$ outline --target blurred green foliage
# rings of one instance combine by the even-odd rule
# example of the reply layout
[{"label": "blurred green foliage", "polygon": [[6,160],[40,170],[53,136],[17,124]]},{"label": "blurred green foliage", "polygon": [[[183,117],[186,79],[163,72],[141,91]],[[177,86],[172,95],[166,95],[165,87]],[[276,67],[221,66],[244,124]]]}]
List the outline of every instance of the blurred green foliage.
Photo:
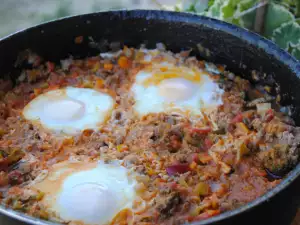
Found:
[{"label": "blurred green foliage", "polygon": [[257,0],[209,0],[207,8],[204,12],[197,12],[192,4],[190,7],[191,10],[182,10],[185,11],[192,12],[204,15],[222,20],[253,30],[256,22],[256,12],[261,7],[267,7],[263,23],[264,28],[261,34],[262,35],[270,39],[276,43],[282,48],[286,50],[298,59],[300,59],[300,0],[271,0],[267,1]]}]

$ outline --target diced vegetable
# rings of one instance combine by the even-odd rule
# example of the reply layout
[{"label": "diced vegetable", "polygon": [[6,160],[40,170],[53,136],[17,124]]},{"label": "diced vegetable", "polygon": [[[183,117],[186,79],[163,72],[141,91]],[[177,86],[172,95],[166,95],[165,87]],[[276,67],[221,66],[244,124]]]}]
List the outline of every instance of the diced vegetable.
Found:
[{"label": "diced vegetable", "polygon": [[192,128],[191,131],[192,133],[203,134],[207,134],[211,132],[213,130],[209,127],[203,127],[201,128]]},{"label": "diced vegetable", "polygon": [[269,94],[272,90],[272,87],[266,85],[265,87],[264,85],[264,90],[266,90]]},{"label": "diced vegetable", "polygon": [[129,59],[125,56],[121,56],[118,60],[118,64],[120,67],[120,68],[124,69],[128,69],[130,65],[130,63]]},{"label": "diced vegetable", "polygon": [[197,163],[193,161],[192,164],[191,162],[189,166],[191,170],[193,170],[197,167]]},{"label": "diced vegetable", "polygon": [[204,140],[205,146],[207,150],[211,148],[213,144],[212,140],[209,138],[207,138]]},{"label": "diced vegetable", "polygon": [[45,195],[45,193],[41,192],[40,191],[36,197],[36,200],[39,201],[43,199]]},{"label": "diced vegetable", "polygon": [[260,115],[264,115],[270,108],[271,110],[271,103],[258,103],[257,105],[256,103],[257,111]]},{"label": "diced vegetable", "polygon": [[202,164],[206,164],[212,160],[212,158],[209,154],[205,153],[200,153],[199,155],[199,159]]},{"label": "diced vegetable", "polygon": [[240,161],[244,155],[248,154],[250,151],[247,147],[245,143],[243,142],[238,148],[236,158],[237,162],[241,162]]},{"label": "diced vegetable", "polygon": [[219,200],[216,194],[214,192],[210,198],[211,200],[211,206],[213,209],[217,209],[219,206]]},{"label": "diced vegetable", "polygon": [[189,158],[190,158],[189,162],[194,162],[199,163],[199,155],[196,153],[192,153],[194,154],[191,154]]},{"label": "diced vegetable", "polygon": [[82,135],[87,137],[91,136],[94,132],[94,130],[90,129],[86,129],[82,131]]},{"label": "diced vegetable", "polygon": [[8,185],[9,181],[7,173],[3,171],[1,171],[0,174],[0,187],[4,187],[4,186]]},{"label": "diced vegetable", "polygon": [[190,215],[190,216],[195,217],[199,215],[207,206],[204,204],[200,204],[202,205],[197,206],[191,210]]},{"label": "diced vegetable", "polygon": [[254,114],[255,112],[255,110],[247,110],[249,111],[245,111],[241,113],[242,117],[243,117],[242,121],[238,121],[241,122],[242,122],[244,118],[250,119]]},{"label": "diced vegetable", "polygon": [[104,65],[104,69],[107,70],[112,70],[113,68],[113,64],[109,63],[105,63]]},{"label": "diced vegetable", "polygon": [[180,185],[186,188],[188,188],[188,186],[187,182],[186,182],[184,177],[182,175],[179,179],[179,181],[178,181]]},{"label": "diced vegetable", "polygon": [[95,66],[100,68],[99,59],[98,57],[91,57],[93,58],[88,58],[85,62],[86,66],[90,69],[91,69],[95,68]]},{"label": "diced vegetable", "polygon": [[197,184],[194,190],[194,194],[198,196],[205,196],[209,194],[210,190],[210,189],[209,185],[203,182],[201,182]]},{"label": "diced vegetable", "polygon": [[123,54],[124,53],[126,57],[131,58],[134,52],[135,51],[131,48],[126,47],[128,46],[124,46],[123,50]]},{"label": "diced vegetable", "polygon": [[23,151],[17,148],[14,149],[13,148],[10,154],[9,154],[7,158],[8,162],[9,165],[13,164],[17,162],[21,159],[22,159],[25,154]]},{"label": "diced vegetable", "polygon": [[42,89],[45,89],[49,87],[49,84],[47,82],[43,82],[43,84],[42,82],[40,86],[38,86]]},{"label": "diced vegetable", "polygon": [[265,130],[267,133],[274,134],[278,134],[287,130],[288,130],[289,127],[290,126],[282,122],[272,122],[272,121],[268,123],[267,124],[265,128]]},{"label": "diced vegetable", "polygon": [[156,175],[158,173],[156,171],[151,168],[147,168],[147,174],[150,176]]},{"label": "diced vegetable", "polygon": [[39,88],[35,88],[34,91],[35,96],[37,96],[42,93],[42,90]]},{"label": "diced vegetable", "polygon": [[29,82],[33,82],[37,80],[37,79],[40,75],[40,70],[34,69],[32,70],[27,70],[27,74],[28,80]]},{"label": "diced vegetable", "polygon": [[117,151],[121,152],[128,151],[129,150],[128,146],[127,146],[123,144],[117,146]]},{"label": "diced vegetable", "polygon": [[82,85],[84,88],[93,88],[94,86],[93,82],[88,80],[85,80]]},{"label": "diced vegetable", "polygon": [[194,221],[198,221],[202,220],[207,219],[216,215],[220,214],[220,210],[208,210],[206,211],[195,218]]},{"label": "diced vegetable", "polygon": [[72,137],[68,138],[65,138],[63,141],[63,145],[66,146],[73,145],[74,143],[74,138]]},{"label": "diced vegetable", "polygon": [[232,170],[231,166],[230,166],[223,162],[219,162],[219,163],[221,166],[221,171],[226,174],[228,174],[232,172]]},{"label": "diced vegetable", "polygon": [[236,115],[231,121],[231,123],[236,123],[244,121],[243,120],[243,115],[240,113]]},{"label": "diced vegetable", "polygon": [[267,110],[267,112],[265,114],[264,121],[266,122],[270,122],[274,117],[274,111],[271,109]]},{"label": "diced vegetable", "polygon": [[144,59],[145,53],[141,51],[137,51],[139,52],[136,52],[135,56],[135,60],[140,61]]},{"label": "diced vegetable", "polygon": [[49,72],[53,72],[55,68],[55,64],[49,61],[46,62],[47,70]]},{"label": "diced vegetable", "polygon": [[83,36],[77,36],[74,40],[75,44],[81,44],[83,41]]},{"label": "diced vegetable", "polygon": [[168,166],[166,169],[167,172],[169,176],[175,175],[176,174],[180,174],[188,172],[190,169],[189,164],[176,164],[174,165]]},{"label": "diced vegetable", "polygon": [[95,73],[100,69],[100,62],[99,61],[95,63],[92,68],[92,72]]},{"label": "diced vegetable", "polygon": [[34,93],[31,93],[29,96],[30,100],[34,99],[36,96]]},{"label": "diced vegetable", "polygon": [[51,149],[52,146],[51,145],[47,143],[43,143],[40,148],[43,152],[44,151]]},{"label": "diced vegetable", "polygon": [[38,213],[37,217],[42,218],[40,219],[48,220],[49,219],[49,215],[47,211],[44,210],[40,210]]},{"label": "diced vegetable", "polygon": [[0,137],[6,134],[7,132],[7,131],[1,128],[0,129]]},{"label": "diced vegetable", "polygon": [[248,134],[250,131],[246,125],[242,122],[238,122],[236,125],[237,130],[243,134]]},{"label": "diced vegetable", "polygon": [[103,88],[104,84],[103,80],[101,79],[97,79],[95,84],[95,88],[99,89]]},{"label": "diced vegetable", "polygon": [[17,200],[15,200],[12,206],[12,209],[16,210],[20,210],[23,209],[23,205],[22,205],[21,201]]}]

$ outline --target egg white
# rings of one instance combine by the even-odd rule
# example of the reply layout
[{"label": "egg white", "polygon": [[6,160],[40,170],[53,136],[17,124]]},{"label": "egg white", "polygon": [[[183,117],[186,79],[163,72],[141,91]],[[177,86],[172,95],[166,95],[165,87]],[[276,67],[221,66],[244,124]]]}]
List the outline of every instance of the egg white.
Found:
[{"label": "egg white", "polygon": [[23,114],[26,119],[40,124],[45,128],[54,131],[62,132],[68,134],[74,134],[86,129],[96,129],[109,117],[114,105],[114,101],[112,97],[108,95],[92,89],[68,87],[67,88],[50,91],[40,95],[27,104],[23,110]]},{"label": "egg white", "polygon": [[144,86],[144,81],[153,76],[152,72],[148,70],[142,70],[136,75],[135,82],[131,89],[134,95],[135,101],[134,110],[141,116],[151,113],[157,113],[164,112],[169,113],[173,112],[193,114],[201,114],[201,111],[205,111],[214,109],[218,106],[223,104],[221,96],[224,92],[209,76],[204,73],[201,76],[201,82],[194,82],[180,77],[165,79],[156,85],[152,84],[148,86]]},{"label": "egg white", "polygon": [[65,221],[83,222],[85,224],[95,224],[99,225],[106,224],[112,220],[120,211],[126,208],[132,208],[133,203],[136,196],[135,188],[136,182],[134,178],[130,176],[127,169],[117,164],[106,164],[102,162],[94,163],[64,162],[54,165],[46,179],[41,182],[34,185],[35,188],[45,193],[43,201],[50,211],[54,212],[58,216]]}]

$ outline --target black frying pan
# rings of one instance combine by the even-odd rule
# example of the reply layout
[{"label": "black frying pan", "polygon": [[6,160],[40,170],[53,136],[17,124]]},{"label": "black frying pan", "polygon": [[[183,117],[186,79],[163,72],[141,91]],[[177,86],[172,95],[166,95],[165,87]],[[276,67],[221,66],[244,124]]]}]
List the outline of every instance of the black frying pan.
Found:
[{"label": "black frying pan", "polygon": [[[0,66],[1,76],[6,76],[14,80],[19,74],[20,69],[14,66],[18,53],[29,48],[46,59],[52,61],[58,61],[70,55],[81,58],[98,54],[99,50],[106,51],[112,46],[108,43],[117,42],[135,47],[143,43],[149,48],[154,47],[156,42],[162,42],[166,44],[167,48],[173,51],[179,51],[183,49],[193,49],[193,54],[212,62],[226,64],[229,70],[242,75],[246,78],[251,79],[251,70],[257,70],[261,74],[265,73],[273,76],[275,80],[281,87],[282,105],[293,105],[292,116],[296,123],[300,126],[300,63],[294,58],[271,42],[258,35],[237,27],[217,20],[190,14],[161,11],[135,10],[133,11],[117,11],[88,14],[61,19],[21,31],[5,38],[0,41]],[[279,185],[260,198],[244,206],[234,210],[195,224],[246,225],[289,225],[295,213],[300,202],[300,163]],[[46,222],[0,207],[0,212],[16,219],[32,224],[44,225],[53,223]],[[74,37],[83,36],[85,41],[79,45],[74,43]],[[91,43],[92,39],[99,44]],[[202,47],[199,52],[198,43]]]}]

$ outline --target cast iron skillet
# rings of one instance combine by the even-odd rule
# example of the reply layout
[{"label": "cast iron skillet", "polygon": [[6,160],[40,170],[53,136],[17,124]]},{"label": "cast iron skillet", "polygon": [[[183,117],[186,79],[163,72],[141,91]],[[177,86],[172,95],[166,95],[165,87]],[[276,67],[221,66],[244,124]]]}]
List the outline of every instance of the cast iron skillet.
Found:
[{"label": "cast iron skillet", "polygon": [[[294,58],[271,42],[258,35],[232,25],[217,20],[190,14],[163,11],[141,10],[130,11],[123,10],[88,14],[65,18],[40,25],[19,32],[0,40],[0,74],[14,80],[21,69],[13,66],[20,51],[29,48],[47,60],[58,61],[70,55],[81,58],[98,54],[99,50],[104,51],[109,50],[109,43],[117,41],[130,46],[138,47],[140,43],[145,43],[148,48],[154,47],[156,42],[164,42],[169,50],[176,51],[192,48],[197,56],[216,63],[226,64],[231,71],[250,79],[250,72],[254,69],[260,72],[273,75],[276,82],[280,84],[282,96],[282,105],[293,105],[293,117],[298,125],[300,125],[300,63]],[[300,202],[300,163],[279,185],[261,197],[252,202],[237,209],[194,224],[243,225],[260,225],[271,224],[286,225],[290,224]],[[0,212],[21,221],[38,225],[49,225],[54,223],[47,222],[1,207]],[[85,41],[79,45],[74,43],[74,37],[83,36]],[[90,37],[101,44],[90,44]],[[197,44],[208,50],[198,51]]]}]

